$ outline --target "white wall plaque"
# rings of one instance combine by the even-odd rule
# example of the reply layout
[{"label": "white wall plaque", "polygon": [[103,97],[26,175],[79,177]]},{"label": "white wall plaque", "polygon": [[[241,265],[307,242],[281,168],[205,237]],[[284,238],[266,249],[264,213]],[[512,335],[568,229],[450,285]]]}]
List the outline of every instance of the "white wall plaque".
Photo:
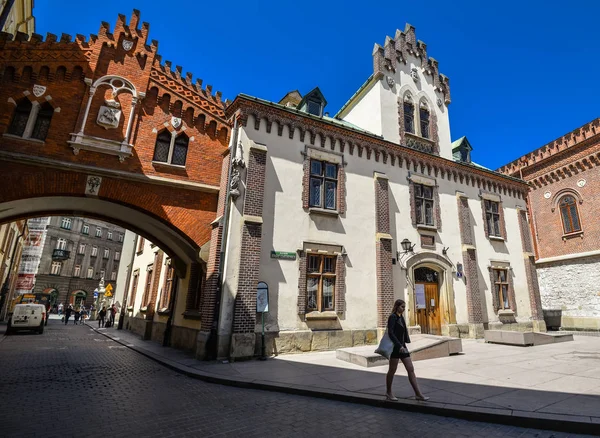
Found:
[{"label": "white wall plaque", "polygon": [[101,106],[98,113],[97,122],[98,124],[106,129],[117,128],[119,124],[121,113],[119,109],[111,107],[105,106]]},{"label": "white wall plaque", "polygon": [[171,119],[171,123],[173,127],[177,129],[178,128],[181,126],[182,119],[177,117],[172,117]]},{"label": "white wall plaque", "polygon": [[544,197],[545,199],[549,199],[551,196],[551,192],[548,191],[544,193]]},{"label": "white wall plaque", "polygon": [[426,307],[425,292],[425,285],[423,284],[416,284],[415,287],[415,297],[416,309],[425,309]]},{"label": "white wall plaque", "polygon": [[585,186],[586,182],[586,180],[584,179],[579,179],[581,180],[577,181],[577,186],[580,187],[580,188]]},{"label": "white wall plaque", "polygon": [[90,195],[97,196],[99,192],[102,180],[102,177],[90,175],[88,175],[86,185],[85,193],[86,195]]}]

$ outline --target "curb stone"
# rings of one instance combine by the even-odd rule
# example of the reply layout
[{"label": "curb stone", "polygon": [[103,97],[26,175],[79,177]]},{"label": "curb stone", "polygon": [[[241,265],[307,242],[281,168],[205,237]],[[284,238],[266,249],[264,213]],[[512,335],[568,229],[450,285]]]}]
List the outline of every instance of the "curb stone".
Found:
[{"label": "curb stone", "polygon": [[501,409],[455,405],[446,403],[430,402],[420,402],[409,399],[401,399],[396,402],[385,401],[383,397],[367,394],[356,395],[337,390],[325,389],[312,389],[299,385],[271,382],[241,377],[227,378],[198,370],[178,363],[138,347],[126,341],[99,330],[86,323],[94,331],[170,369],[196,379],[211,383],[248,389],[253,389],[284,393],[366,405],[384,408],[456,418],[466,420],[500,424],[521,427],[600,436],[600,425],[590,416],[572,416],[520,411],[509,409]]}]

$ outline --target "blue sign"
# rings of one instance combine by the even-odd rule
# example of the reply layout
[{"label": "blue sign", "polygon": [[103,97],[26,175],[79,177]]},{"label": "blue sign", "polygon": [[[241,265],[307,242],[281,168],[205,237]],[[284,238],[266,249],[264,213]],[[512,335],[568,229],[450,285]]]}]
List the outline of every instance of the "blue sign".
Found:
[{"label": "blue sign", "polygon": [[96,292],[95,291],[93,295],[95,299],[96,298],[98,297],[98,293]]}]

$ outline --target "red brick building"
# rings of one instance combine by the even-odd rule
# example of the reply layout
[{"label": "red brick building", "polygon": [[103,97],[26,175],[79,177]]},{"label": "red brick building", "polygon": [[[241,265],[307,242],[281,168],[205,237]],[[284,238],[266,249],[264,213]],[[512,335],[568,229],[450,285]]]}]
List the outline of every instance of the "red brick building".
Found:
[{"label": "red brick building", "polygon": [[530,184],[528,200],[542,303],[545,313],[549,314],[548,310],[560,310],[562,315],[561,326],[566,329],[600,330],[600,220],[600,175],[597,168],[600,163],[600,119],[596,119],[500,168],[499,171],[507,175],[522,178]]},{"label": "red brick building", "polygon": [[[135,10],[129,22],[120,14],[113,30],[103,22],[97,35],[52,36],[0,33],[0,171],[4,180],[0,190],[0,222],[42,215],[77,215],[97,218],[120,225],[150,239],[164,249],[177,276],[177,311],[154,316],[154,303],[150,302],[145,312],[133,311],[133,317],[164,326],[173,315],[174,336],[192,340],[182,347],[195,349],[195,337],[189,335],[200,330],[199,314],[204,302],[201,286],[215,265],[209,262],[208,249],[211,239],[211,224],[216,216],[222,169],[230,131],[224,112],[225,105],[219,92],[213,94],[211,85],[203,87],[201,79],[193,82],[191,73],[183,74],[180,66],[174,68],[158,54],[158,42],[149,39],[149,24],[140,22],[139,12]],[[201,324],[211,327],[208,315]]]}]

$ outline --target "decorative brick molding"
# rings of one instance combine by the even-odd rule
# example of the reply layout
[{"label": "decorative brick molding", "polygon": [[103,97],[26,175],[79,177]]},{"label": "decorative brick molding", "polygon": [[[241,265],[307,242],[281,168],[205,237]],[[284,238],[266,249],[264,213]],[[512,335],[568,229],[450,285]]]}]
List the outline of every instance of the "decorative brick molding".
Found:
[{"label": "decorative brick molding", "polygon": [[409,180],[409,195],[410,209],[410,213],[411,221],[412,225],[416,227],[417,223],[416,209],[415,198],[415,193],[414,184],[413,182]]},{"label": "decorative brick molding", "polygon": [[518,210],[519,220],[519,225],[522,245],[523,247],[523,252],[531,254],[533,251],[532,239],[531,236],[530,229],[527,218],[527,214],[526,210],[520,209]]},{"label": "decorative brick molding", "polygon": [[498,206],[500,217],[500,229],[501,235],[506,241],[508,238],[505,217],[505,212],[503,206],[503,202],[501,201]]},{"label": "decorative brick molding", "polygon": [[234,308],[233,323],[233,333],[254,333],[256,321],[256,290],[259,279],[261,246],[262,242],[262,218],[266,164],[266,148],[250,147],[247,169],[245,197],[243,211],[244,217],[253,219],[244,221],[241,240],[239,272],[244,274],[239,276]]},{"label": "decorative brick molding", "polygon": [[306,154],[303,163],[303,168],[302,191],[302,206],[304,209],[308,209],[310,204],[310,159]]},{"label": "decorative brick molding", "polygon": [[149,300],[146,306],[146,319],[152,320],[156,310],[157,298],[159,286],[161,272],[162,270],[164,253],[162,250],[158,250],[154,259],[154,264],[153,266]]},{"label": "decorative brick molding", "polygon": [[346,175],[343,163],[338,166],[338,182],[337,191],[338,209],[338,213],[342,215],[346,213]]},{"label": "decorative brick molding", "polygon": [[376,217],[376,233],[385,233],[389,234],[390,230],[389,200],[389,185],[388,178],[382,174],[375,174],[374,182],[375,184]]},{"label": "decorative brick molding", "polygon": [[420,243],[421,247],[435,247],[435,236],[431,235],[420,234]]},{"label": "decorative brick molding", "polygon": [[306,314],[307,296],[306,290],[307,286],[307,256],[306,251],[300,251],[298,255],[299,261],[298,267],[299,271],[298,280],[298,288],[297,311],[298,315],[303,316]]},{"label": "decorative brick molding", "polygon": [[473,238],[471,218],[471,214],[468,203],[468,197],[459,195],[457,198],[458,206],[458,210],[459,224],[461,236],[461,243],[465,245],[473,245]]},{"label": "decorative brick molding", "polygon": [[430,120],[431,124],[430,126],[431,134],[431,138],[435,145],[433,154],[439,155],[440,151],[439,142],[439,134],[438,121],[435,109],[432,108],[430,112]]},{"label": "decorative brick molding", "polygon": [[393,272],[392,257],[393,259],[392,248],[392,241],[389,239],[380,239],[376,244],[376,262],[377,284],[377,303],[378,327],[382,328],[386,327],[388,317],[391,312],[394,301]]},{"label": "decorative brick molding", "polygon": [[[336,259],[336,270],[335,299],[335,311],[339,314],[343,314],[346,310],[345,292],[346,292],[345,278],[346,274],[346,267],[344,257],[343,255],[339,254]],[[306,283],[304,289],[306,294]],[[306,268],[304,274],[306,277]]]},{"label": "decorative brick molding", "polygon": [[467,300],[468,320],[470,324],[479,324],[483,323],[483,315],[480,289],[478,275],[478,267],[475,249],[467,249],[463,251],[463,260],[466,283],[467,294],[466,295]]},{"label": "decorative brick molding", "polygon": [[442,224],[441,213],[441,209],[439,193],[439,188],[437,184],[433,187],[434,212],[435,216],[435,225],[439,232],[440,230],[441,232]]},{"label": "decorative brick molding", "polygon": [[533,320],[543,320],[543,314],[538,280],[534,256],[527,256],[524,261],[528,287],[531,311]]},{"label": "decorative brick molding", "polygon": [[243,226],[241,248],[240,266],[239,271],[244,274],[239,276],[237,294],[235,299],[233,325],[233,333],[252,333],[255,331],[256,317],[256,290],[259,279],[260,267],[260,257],[262,234],[262,224],[250,223],[246,222]]}]

